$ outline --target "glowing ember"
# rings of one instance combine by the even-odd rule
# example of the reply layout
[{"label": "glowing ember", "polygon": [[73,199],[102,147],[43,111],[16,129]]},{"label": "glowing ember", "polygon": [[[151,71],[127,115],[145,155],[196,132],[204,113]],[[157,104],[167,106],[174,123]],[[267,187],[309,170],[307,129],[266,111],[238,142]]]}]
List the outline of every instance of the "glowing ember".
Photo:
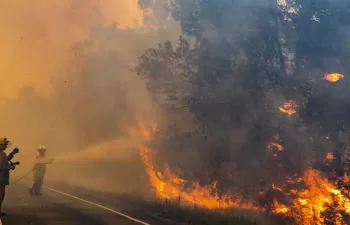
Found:
[{"label": "glowing ember", "polygon": [[344,78],[344,75],[339,73],[332,73],[330,74],[325,74],[323,79],[327,80],[328,81],[333,83],[338,81],[339,80]]},{"label": "glowing ember", "polygon": [[329,160],[333,160],[334,158],[334,157],[333,153],[329,152],[328,154],[327,152],[326,159]]},{"label": "glowing ember", "polygon": [[283,104],[283,106],[280,106],[279,109],[280,111],[289,115],[292,115],[296,113],[297,105],[295,101],[291,100],[288,101]]},{"label": "glowing ember", "polygon": [[283,150],[283,146],[280,144],[276,142],[281,142],[279,134],[275,134],[274,136],[273,134],[273,138],[276,140],[270,142],[267,147],[269,152],[271,152],[274,157],[277,157],[279,152],[282,152]]},{"label": "glowing ember", "polygon": [[272,186],[272,189],[280,191],[282,191],[282,188],[277,186],[278,185],[272,184],[271,188]]},{"label": "glowing ember", "polygon": [[272,142],[268,144],[268,149],[269,151],[273,151],[273,149],[276,149],[278,151],[283,151],[283,146],[279,144]]},{"label": "glowing ember", "polygon": [[[269,143],[268,148],[271,153],[272,151],[273,156],[276,157],[278,156],[277,152],[280,151],[284,150],[282,149],[284,148],[280,145],[276,143]],[[274,150],[275,149],[277,150]]]}]

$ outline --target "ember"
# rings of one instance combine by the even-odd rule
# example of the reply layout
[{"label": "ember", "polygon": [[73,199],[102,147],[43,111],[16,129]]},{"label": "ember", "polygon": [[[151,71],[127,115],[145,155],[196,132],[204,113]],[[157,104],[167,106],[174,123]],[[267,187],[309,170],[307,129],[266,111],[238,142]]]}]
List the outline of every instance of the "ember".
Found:
[{"label": "ember", "polygon": [[297,105],[295,101],[291,100],[288,101],[283,104],[283,106],[280,106],[279,109],[280,111],[289,115],[292,115],[296,113]]},{"label": "ember", "polygon": [[334,158],[334,157],[333,153],[329,153],[331,152],[327,153],[326,159],[329,160],[333,160]]},{"label": "ember", "polygon": [[338,81],[339,80],[344,78],[344,75],[339,73],[332,73],[330,74],[326,74],[324,75],[324,79],[328,81],[333,83]]}]

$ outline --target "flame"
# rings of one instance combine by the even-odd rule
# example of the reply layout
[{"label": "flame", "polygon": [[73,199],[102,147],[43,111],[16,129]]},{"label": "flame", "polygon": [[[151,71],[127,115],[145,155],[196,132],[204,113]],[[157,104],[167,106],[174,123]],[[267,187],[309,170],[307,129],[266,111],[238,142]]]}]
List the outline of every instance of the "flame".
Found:
[{"label": "flame", "polygon": [[280,137],[280,135],[279,134],[275,134],[274,136],[273,134],[273,139],[274,139],[276,140],[272,141],[267,145],[268,151],[272,153],[274,157],[277,157],[279,152],[282,152],[284,149],[282,145],[276,142],[281,142]]},{"label": "flame", "polygon": [[[217,193],[216,188],[216,182],[202,187],[198,182],[193,182],[188,190],[185,190],[184,185],[189,182],[179,177],[171,171],[167,165],[165,168],[164,176],[157,176],[155,165],[152,158],[152,150],[145,146],[140,145],[139,148],[140,156],[142,160],[145,164],[150,181],[153,187],[155,188],[157,196],[162,199],[178,199],[192,205],[196,205],[201,207],[205,207],[210,209],[221,208],[234,208],[236,207],[244,209],[258,209],[250,203],[244,203],[241,198],[237,198],[234,202],[229,195],[225,194],[221,196]],[[164,179],[165,176],[168,179]]]},{"label": "flame", "polygon": [[282,191],[282,187],[280,187],[274,184],[271,185],[272,189],[280,191]]},{"label": "flame", "polygon": [[295,101],[291,100],[288,101],[283,104],[283,106],[280,106],[279,109],[280,111],[289,115],[292,115],[296,113],[296,111],[297,105]]},{"label": "flame", "polygon": [[268,149],[269,151],[273,151],[273,149],[276,149],[278,151],[283,151],[283,146],[279,144],[274,142],[270,142],[268,145]]},{"label": "flame", "polygon": [[139,127],[142,133],[146,138],[150,138],[150,134],[151,134],[149,130],[145,128],[145,127],[144,123],[140,120],[138,118],[138,121]]},{"label": "flame", "polygon": [[[305,184],[306,188],[300,191],[293,189],[287,194],[291,196],[296,195],[290,207],[289,207],[274,200],[273,209],[273,213],[280,214],[284,214],[293,218],[296,224],[305,225],[326,225],[327,219],[325,215],[332,205],[334,207],[333,212],[344,212],[349,215],[350,211],[350,199],[343,194],[343,190],[336,189],[336,184],[331,182],[326,178],[322,177],[320,171],[312,169],[309,169],[305,171],[302,179]],[[336,213],[334,224],[345,224],[343,219],[340,213]]]},{"label": "flame", "polygon": [[[216,186],[218,182],[214,181],[210,184],[202,186],[200,185],[199,181],[190,182],[182,178],[173,172],[167,164],[164,165],[164,173],[160,172],[158,167],[155,161],[156,153],[157,152],[145,145],[141,144],[138,146],[139,150],[139,155],[145,166],[150,182],[156,193],[157,198],[170,200],[175,199],[183,203],[211,209],[220,208],[237,208],[255,210],[259,210],[259,207],[255,206],[250,202],[246,202],[240,197],[233,199],[230,195],[226,194],[219,195]],[[156,124],[152,122],[150,125],[151,129],[147,129],[144,122],[138,121],[139,130],[144,136],[148,140],[155,131],[159,130]]]},{"label": "flame", "polygon": [[[346,224],[345,216],[350,216],[350,199],[346,196],[350,196],[350,192],[343,188],[338,188],[337,182],[329,180],[323,176],[320,171],[313,169],[307,169],[301,177],[296,174],[285,179],[285,183],[281,185],[271,184],[270,186],[273,191],[284,194],[286,200],[282,202],[275,199],[271,204],[268,211],[273,214],[280,215],[286,217],[293,218],[294,224],[301,225],[325,225],[331,222],[331,224]],[[190,182],[176,173],[165,163],[161,168],[156,164],[157,151],[144,144],[138,144],[139,155],[145,166],[149,179],[151,185],[155,191],[156,196],[161,199],[169,200],[176,199],[179,203],[183,203],[211,209],[224,208],[237,208],[265,212],[266,208],[254,205],[252,201],[247,201],[240,197],[233,198],[230,194],[219,194],[216,186],[218,182],[214,181],[207,185],[200,185],[199,181]],[[146,140],[150,140],[153,134],[159,130],[155,123],[151,122],[149,125],[139,120],[138,125],[138,129],[132,129],[138,131],[143,135]],[[269,151],[283,151],[283,146],[277,143],[279,136],[277,141],[268,143]],[[326,160],[333,160],[333,153],[327,153]],[[349,182],[349,178],[346,174],[341,182]],[[288,185],[296,185],[300,188],[295,187],[287,189]],[[332,218],[327,214],[332,213]],[[263,196],[263,191],[259,193]]]},{"label": "flame", "polygon": [[339,73],[331,73],[329,74],[325,74],[323,79],[333,83],[338,81],[339,80],[344,78],[344,75]]},{"label": "flame", "polygon": [[283,151],[283,146],[279,144],[274,142],[270,142],[268,145],[268,151],[272,153],[274,157],[276,157],[279,155],[276,153]]},{"label": "flame", "polygon": [[333,153],[329,152],[328,152],[326,156],[326,159],[329,160],[333,160],[334,158],[334,157]]}]

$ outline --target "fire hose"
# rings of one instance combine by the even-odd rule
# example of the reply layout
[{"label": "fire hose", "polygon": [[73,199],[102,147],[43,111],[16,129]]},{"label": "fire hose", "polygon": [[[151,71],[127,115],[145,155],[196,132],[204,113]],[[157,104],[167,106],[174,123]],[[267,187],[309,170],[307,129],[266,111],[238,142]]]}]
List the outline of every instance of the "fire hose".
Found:
[{"label": "fire hose", "polygon": [[[10,161],[11,165],[19,165],[19,162],[16,162],[12,163],[11,160],[18,152],[19,154],[19,149],[16,147],[8,156],[8,160]],[[10,186],[16,183],[17,183],[27,177],[35,168],[33,168],[24,175],[16,180],[7,186]]]},{"label": "fire hose", "polygon": [[17,183],[27,177],[34,169],[35,168],[32,169],[29,171],[24,175],[16,180],[10,184],[8,185],[10,186],[16,183]]},{"label": "fire hose", "polygon": [[25,178],[32,172],[34,172],[32,171],[36,168],[33,168],[21,177],[16,180],[10,184],[8,185],[10,186],[16,183],[17,183]]}]

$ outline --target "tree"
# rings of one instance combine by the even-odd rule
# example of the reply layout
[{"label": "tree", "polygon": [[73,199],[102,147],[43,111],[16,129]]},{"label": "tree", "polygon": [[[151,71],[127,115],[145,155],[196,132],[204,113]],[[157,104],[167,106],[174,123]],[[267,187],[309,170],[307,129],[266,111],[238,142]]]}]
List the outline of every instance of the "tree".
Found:
[{"label": "tree", "polygon": [[[332,84],[326,83],[322,78],[324,74],[336,71],[346,73],[349,68],[345,65],[348,34],[344,35],[344,29],[348,29],[347,5],[340,1],[286,1],[282,2],[266,1],[257,1],[195,0],[190,1],[174,0],[169,9],[174,19],[181,23],[183,33],[176,49],[172,43],[166,43],[155,49],[149,49],[142,55],[138,69],[139,74],[148,79],[149,87],[156,96],[166,96],[161,103],[167,110],[175,105],[182,106],[177,108],[189,111],[195,118],[195,131],[186,145],[193,147],[197,142],[199,159],[209,171],[213,171],[226,161],[237,162],[240,176],[249,184],[240,186],[250,192],[259,192],[258,184],[262,179],[270,183],[282,183],[285,178],[296,173],[300,175],[315,157],[324,157],[326,150],[326,144],[317,152],[313,151],[317,143],[323,143],[327,133],[337,132],[340,126],[349,124],[347,113],[349,104],[344,101],[349,95],[348,91],[339,92],[339,88],[343,88],[347,82]],[[279,154],[277,163],[266,149],[267,144],[275,133],[279,133],[285,150]],[[278,106],[291,99],[298,103],[298,114],[290,118],[278,112]],[[221,186],[237,185],[237,182],[221,180]],[[166,143],[167,148],[172,156],[171,143]],[[166,136],[172,136],[174,131],[167,131]],[[240,141],[233,135],[239,133]],[[182,164],[173,162],[174,167]],[[195,44],[189,45],[194,40]]]}]

